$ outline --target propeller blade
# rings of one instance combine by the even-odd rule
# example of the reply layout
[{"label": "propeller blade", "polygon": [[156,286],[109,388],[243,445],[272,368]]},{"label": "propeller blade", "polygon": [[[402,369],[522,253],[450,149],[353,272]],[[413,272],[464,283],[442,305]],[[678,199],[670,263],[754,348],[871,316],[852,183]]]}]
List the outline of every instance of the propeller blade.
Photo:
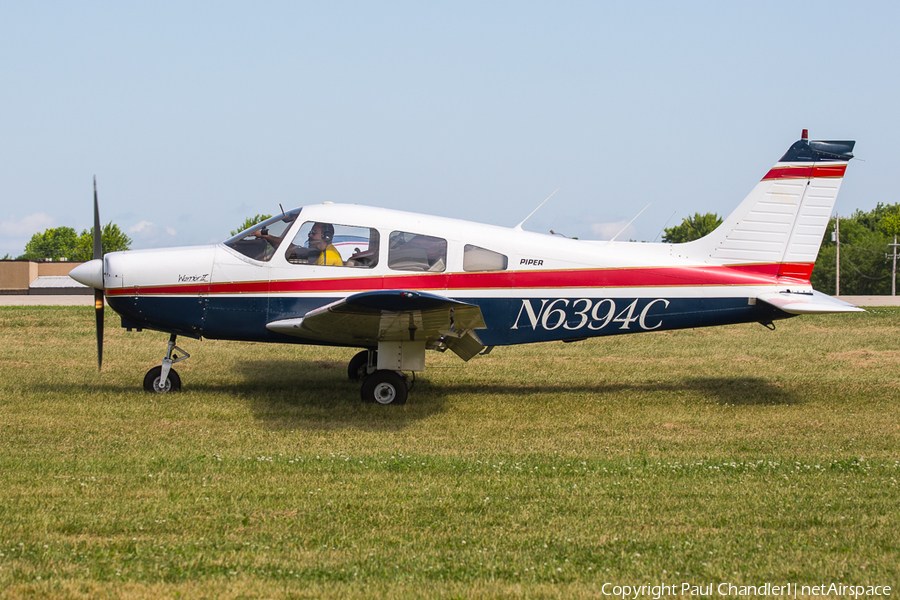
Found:
[{"label": "propeller blade", "polygon": [[102,241],[101,237],[102,233],[100,223],[98,199],[96,177],[95,175],[93,183],[94,183],[94,216],[93,239],[93,259],[97,259],[102,258]]},{"label": "propeller blade", "polygon": [[[103,336],[104,324],[104,289],[95,289],[94,293],[95,303],[95,314],[96,330],[98,365],[98,372],[102,367]],[[94,216],[93,239],[93,259],[103,259],[102,242],[102,233],[100,223],[96,176],[94,176]]]},{"label": "propeller blade", "polygon": [[94,290],[95,302],[95,313],[96,331],[97,343],[98,365],[98,371],[100,371],[102,366],[103,339],[104,321],[104,294],[103,290]]}]

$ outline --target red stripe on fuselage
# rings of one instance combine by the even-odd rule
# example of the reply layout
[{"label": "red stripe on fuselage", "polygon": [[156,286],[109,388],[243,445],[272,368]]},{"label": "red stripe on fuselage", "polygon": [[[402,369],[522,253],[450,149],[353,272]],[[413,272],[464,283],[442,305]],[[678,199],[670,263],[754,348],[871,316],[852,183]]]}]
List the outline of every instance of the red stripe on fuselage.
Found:
[{"label": "red stripe on fuselage", "polygon": [[539,289],[552,288],[619,288],[754,285],[774,285],[787,279],[797,283],[808,283],[813,263],[773,263],[723,266],[667,267],[608,269],[587,269],[552,271],[514,271],[490,273],[462,273],[418,274],[318,279],[306,279],[181,285],[147,286],[107,290],[106,294],[112,296],[141,295],[255,294],[318,293],[351,293],[381,289],[445,290]]},{"label": "red stripe on fuselage", "polygon": [[843,177],[846,169],[846,164],[841,165],[813,166],[799,166],[773,167],[762,180],[813,178],[839,178]]}]

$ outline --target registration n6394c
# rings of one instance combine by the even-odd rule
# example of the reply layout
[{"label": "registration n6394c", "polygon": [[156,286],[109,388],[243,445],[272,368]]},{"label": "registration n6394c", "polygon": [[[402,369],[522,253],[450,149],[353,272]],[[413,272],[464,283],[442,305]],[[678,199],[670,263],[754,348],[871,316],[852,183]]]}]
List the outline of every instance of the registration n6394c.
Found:
[{"label": "registration n6394c", "polygon": [[664,298],[648,299],[597,299],[581,298],[573,300],[562,298],[555,299],[522,299],[522,303],[511,329],[527,328],[551,331],[560,328],[575,331],[585,328],[596,331],[609,327],[617,327],[623,330],[639,329],[649,331],[659,328],[662,324],[662,316],[658,313],[668,308],[670,301]]}]

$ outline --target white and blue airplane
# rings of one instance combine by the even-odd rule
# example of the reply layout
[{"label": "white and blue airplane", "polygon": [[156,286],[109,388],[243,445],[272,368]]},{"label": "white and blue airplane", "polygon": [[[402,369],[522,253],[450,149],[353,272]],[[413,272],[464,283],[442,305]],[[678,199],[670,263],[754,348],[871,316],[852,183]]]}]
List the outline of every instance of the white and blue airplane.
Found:
[{"label": "white and blue airplane", "polygon": [[286,211],[217,245],[101,254],[95,183],[94,259],[73,269],[70,277],[95,289],[99,366],[102,361],[103,299],[121,316],[122,327],[132,330],[150,329],[170,334],[166,356],[143,379],[146,390],[161,393],[179,390],[182,384],[172,365],[190,356],[175,344],[178,337],[338,346],[362,349],[348,364],[350,379],[362,379],[362,400],[386,404],[404,404],[409,391],[404,372],[423,371],[427,350],[450,351],[466,361],[497,346],[752,322],[772,327],[773,321],[801,314],[851,312],[860,308],[812,290],[810,277],[855,141],[809,141],[806,130],[714,233],[683,244],[577,240],[466,221],[363,206],[323,203]]}]

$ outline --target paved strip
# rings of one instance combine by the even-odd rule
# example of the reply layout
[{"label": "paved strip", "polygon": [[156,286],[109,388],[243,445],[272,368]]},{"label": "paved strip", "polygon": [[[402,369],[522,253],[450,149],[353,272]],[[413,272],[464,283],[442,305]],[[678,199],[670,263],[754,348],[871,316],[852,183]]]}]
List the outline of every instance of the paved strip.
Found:
[{"label": "paved strip", "polygon": [[93,295],[26,295],[0,295],[0,306],[42,306],[46,305],[51,306],[93,306],[94,300]]},{"label": "paved strip", "polygon": [[837,296],[837,298],[844,301],[861,307],[896,306],[900,306],[900,296]]}]

